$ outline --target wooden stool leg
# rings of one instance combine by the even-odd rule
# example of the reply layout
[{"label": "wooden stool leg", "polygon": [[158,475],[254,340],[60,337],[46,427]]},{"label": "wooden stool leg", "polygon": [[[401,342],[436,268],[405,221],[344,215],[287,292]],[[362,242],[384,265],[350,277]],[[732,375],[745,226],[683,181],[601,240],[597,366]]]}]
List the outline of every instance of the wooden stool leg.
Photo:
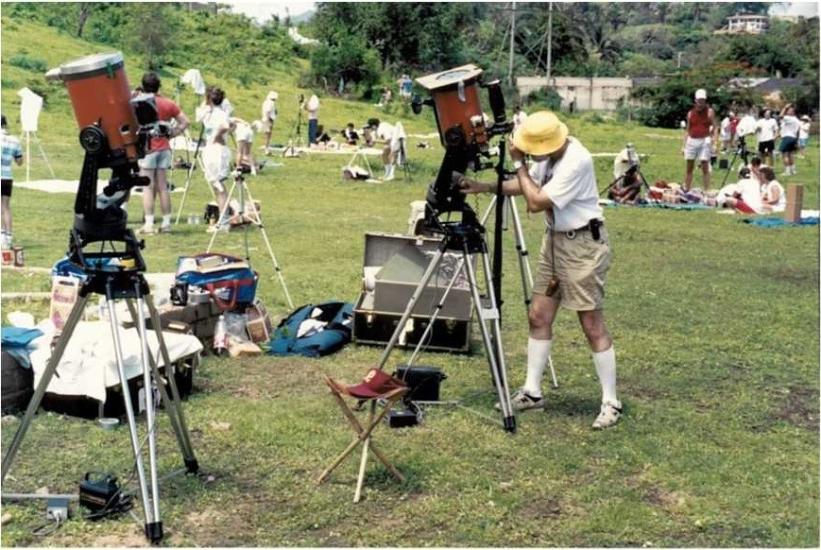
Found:
[{"label": "wooden stool leg", "polygon": [[[395,477],[402,483],[406,480],[399,470],[390,463],[382,452],[377,447],[372,440],[370,443],[370,449],[378,459],[391,473]],[[361,434],[364,430],[358,420],[353,414],[343,399],[336,393],[331,393],[339,404],[345,416],[357,434]],[[390,402],[391,407],[394,405],[396,400],[395,399]]]}]

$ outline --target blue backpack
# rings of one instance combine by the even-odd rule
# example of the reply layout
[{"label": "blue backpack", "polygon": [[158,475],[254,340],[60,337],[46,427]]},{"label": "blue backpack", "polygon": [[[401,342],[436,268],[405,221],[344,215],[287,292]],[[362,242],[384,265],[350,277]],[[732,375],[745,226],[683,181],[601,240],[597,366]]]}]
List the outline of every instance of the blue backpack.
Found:
[{"label": "blue backpack", "polygon": [[[279,324],[269,343],[269,354],[278,356],[299,355],[307,357],[319,357],[330,354],[344,347],[351,339],[351,328],[353,304],[336,301],[330,301],[318,305],[308,304],[297,309]],[[301,324],[308,319],[313,319],[317,321],[327,323],[324,327],[309,332],[302,337],[297,337],[298,332]],[[322,313],[316,317],[311,317],[312,312],[318,308]]]}]

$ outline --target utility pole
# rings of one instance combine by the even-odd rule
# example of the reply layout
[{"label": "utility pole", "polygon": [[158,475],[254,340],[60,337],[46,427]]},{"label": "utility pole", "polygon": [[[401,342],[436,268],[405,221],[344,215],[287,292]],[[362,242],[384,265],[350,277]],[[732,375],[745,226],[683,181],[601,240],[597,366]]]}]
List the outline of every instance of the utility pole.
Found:
[{"label": "utility pole", "polygon": [[548,29],[547,57],[546,66],[546,73],[547,85],[549,88],[551,76],[552,60],[552,19],[553,3],[549,1]]},{"label": "utility pole", "polygon": [[510,48],[509,46],[509,67],[508,82],[510,86],[514,86],[513,77],[513,69],[514,51],[515,29],[516,2],[512,2],[511,19]]}]

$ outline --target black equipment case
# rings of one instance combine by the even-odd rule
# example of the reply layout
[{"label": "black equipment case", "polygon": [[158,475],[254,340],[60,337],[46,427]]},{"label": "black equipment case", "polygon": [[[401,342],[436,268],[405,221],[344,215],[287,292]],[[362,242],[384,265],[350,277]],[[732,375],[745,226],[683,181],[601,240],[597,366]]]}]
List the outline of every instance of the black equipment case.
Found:
[{"label": "black equipment case", "polygon": [[[375,233],[365,233],[364,269],[366,275],[374,272],[372,290],[364,288],[354,307],[352,340],[359,344],[386,345],[395,330],[410,299],[440,242],[437,238]],[[462,275],[449,293],[442,310],[435,321],[425,349],[467,353],[470,347],[472,304],[467,278]],[[415,347],[424,333],[461,257],[459,253],[447,253],[417,303],[397,345],[403,347]]]}]

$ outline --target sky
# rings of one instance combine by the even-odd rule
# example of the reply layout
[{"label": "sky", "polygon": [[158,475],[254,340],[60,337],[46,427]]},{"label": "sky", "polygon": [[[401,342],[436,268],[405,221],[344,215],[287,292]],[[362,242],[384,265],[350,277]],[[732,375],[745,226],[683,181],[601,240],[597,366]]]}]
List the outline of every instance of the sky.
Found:
[{"label": "sky", "polygon": [[296,16],[315,8],[315,1],[291,0],[292,1],[263,2],[259,2],[239,1],[235,0],[224,2],[232,6],[233,11],[253,18],[262,23],[268,20],[274,14],[284,17],[286,14],[286,6],[292,16]]}]

